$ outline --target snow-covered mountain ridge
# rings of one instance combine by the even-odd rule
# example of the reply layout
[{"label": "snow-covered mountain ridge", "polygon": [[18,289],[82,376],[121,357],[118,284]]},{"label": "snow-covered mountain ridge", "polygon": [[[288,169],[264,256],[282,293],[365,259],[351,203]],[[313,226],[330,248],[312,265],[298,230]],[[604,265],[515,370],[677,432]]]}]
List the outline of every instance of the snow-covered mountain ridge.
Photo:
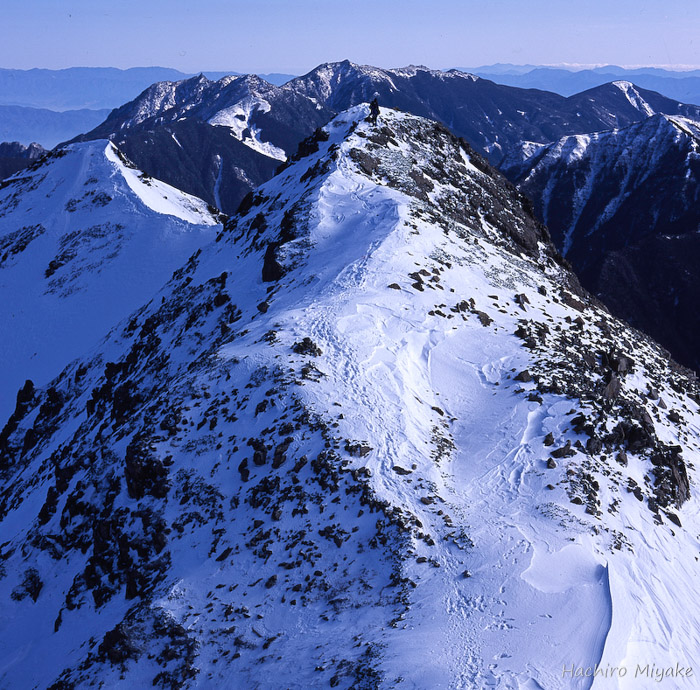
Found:
[{"label": "snow-covered mountain ridge", "polygon": [[239,141],[253,150],[281,162],[295,150],[297,140],[289,141],[290,133],[295,132],[300,120],[309,119],[313,121],[330,118],[331,112],[293,90],[273,85],[254,75],[231,76],[212,81],[200,75],[180,82],[159,82],[146,89],[138,98],[113,111],[104,123],[95,130],[96,134],[104,133],[124,135],[130,130],[147,126],[163,126],[187,118],[228,128]]},{"label": "snow-covered mountain ridge", "polygon": [[[519,134],[546,143],[555,131],[560,134],[589,132],[626,125],[659,112],[691,116],[699,115],[700,107],[682,104],[624,81],[615,81],[567,98],[552,93],[507,87],[459,70],[442,71],[414,65],[392,70],[346,61],[322,64],[307,74],[293,79],[279,88],[254,75],[229,76],[213,82],[202,75],[177,82],[166,81],[153,84],[137,98],[113,111],[105,122],[93,132],[96,137],[123,133],[147,123],[162,124],[190,118],[231,128],[238,139],[255,150],[280,160],[294,152],[294,147],[280,148],[281,134],[278,129],[291,126],[290,115],[293,109],[299,118],[313,116],[313,107],[327,116],[378,96],[381,103],[444,122],[454,131],[490,153],[492,148],[502,152],[516,142]],[[470,112],[470,101],[475,101],[475,112]]]},{"label": "snow-covered mountain ridge", "polygon": [[380,104],[441,122],[495,162],[523,139],[546,143],[565,135],[588,133],[631,124],[648,116],[651,112],[700,118],[700,107],[688,106],[621,81],[601,86],[568,98],[552,93],[503,86],[456,70],[445,72],[420,66],[386,69],[344,61],[324,64],[278,88],[251,74],[211,81],[201,76],[180,81],[156,83],[130,102],[113,111],[102,124],[78,139],[109,138],[143,170],[199,197],[229,213],[234,213],[244,194],[272,177],[279,163],[294,153],[299,142],[329,121],[334,114],[377,97]]},{"label": "snow-covered mountain ridge", "polygon": [[319,105],[301,94],[273,85],[254,75],[247,75],[211,81],[201,76],[178,82],[162,82],[152,85],[137,98],[114,110],[100,126],[82,136],[77,140],[110,139],[144,171],[205,200],[226,212],[233,213],[246,193],[272,177],[280,162],[295,152],[299,142],[332,117],[332,111]]},{"label": "snow-covered mountain ridge", "polygon": [[476,81],[479,77],[456,70],[445,71],[431,69],[424,66],[410,65],[402,68],[386,69],[369,65],[361,65],[345,60],[341,62],[324,63],[307,74],[292,80],[285,85],[286,89],[304,93],[315,101],[340,110],[348,97],[348,88],[356,88],[362,84],[369,96],[371,87],[377,88],[387,83],[392,91],[397,91],[401,88],[394,79],[411,79],[419,76],[430,79],[453,81],[457,80]]},{"label": "snow-covered mountain ridge", "polygon": [[[45,687],[273,687],[590,688],[590,678],[566,678],[563,667],[690,663],[698,652],[696,468],[700,415],[697,383],[649,340],[611,317],[577,285],[518,192],[466,145],[434,122],[383,109],[377,126],[365,122],[366,105],[340,115],[301,147],[300,158],[248,198],[214,243],[195,254],[154,299],[126,320],[87,357],[71,365],[46,389],[23,388],[15,412],[0,436],[0,516],[9,540],[2,545],[0,676],[5,684]],[[592,687],[631,687],[624,678]]]},{"label": "snow-covered mountain ridge", "polygon": [[53,153],[0,184],[0,319],[4,325],[0,341],[0,416],[6,419],[14,407],[14,392],[29,378],[44,385],[60,372],[74,358],[89,349],[117,323],[149,298],[191,253],[214,237],[219,219],[202,201],[135,170],[113,145],[105,140],[75,145]]},{"label": "snow-covered mountain ridge", "polygon": [[393,69],[384,69],[345,61],[322,64],[305,75],[296,78],[285,84],[284,88],[300,93],[337,112],[378,96],[381,105],[394,107],[445,123],[457,136],[462,136],[496,163],[521,139],[546,143],[563,135],[580,134],[627,126],[655,113],[696,117],[700,116],[700,107],[683,104],[654,92],[639,88],[627,81],[617,81],[599,86],[566,98],[550,92],[509,87],[458,70],[438,71],[421,66]]}]

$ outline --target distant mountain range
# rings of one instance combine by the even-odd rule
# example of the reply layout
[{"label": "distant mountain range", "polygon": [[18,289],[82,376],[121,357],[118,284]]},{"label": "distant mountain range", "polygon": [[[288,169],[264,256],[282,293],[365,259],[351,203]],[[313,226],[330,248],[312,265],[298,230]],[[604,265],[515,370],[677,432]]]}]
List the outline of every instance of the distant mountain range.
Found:
[{"label": "distant mountain range", "polygon": [[533,88],[556,92],[562,95],[569,96],[608,82],[621,79],[633,82],[638,86],[655,91],[684,103],[700,104],[700,70],[676,71],[654,68],[627,69],[611,65],[591,69],[577,70],[543,66],[498,64],[473,68],[459,68],[463,71],[487,78],[501,84],[526,88]]},{"label": "distant mountain range", "polygon": [[52,148],[57,144],[73,137],[78,133],[91,129],[104,120],[110,111],[105,109],[101,110],[94,110],[86,109],[57,112],[48,109],[19,106],[0,105],[0,142],[18,142],[24,145],[37,143],[46,148]]},{"label": "distant mountain range", "polygon": [[285,88],[292,88],[337,111],[376,97],[380,103],[440,121],[486,154],[492,162],[498,163],[506,151],[522,140],[547,142],[566,134],[596,131],[625,126],[657,112],[698,116],[700,107],[685,105],[619,80],[566,98],[554,93],[509,87],[454,70],[443,72],[419,66],[388,70],[345,62],[323,64],[308,74],[290,81]]},{"label": "distant mountain range", "polygon": [[[168,68],[149,67],[123,70],[112,68],[72,68],[61,70],[18,70],[0,69],[0,106],[18,106],[43,109],[39,112],[0,109],[0,141],[17,141],[28,144],[35,141],[48,148],[91,129],[106,116],[105,110],[115,108],[133,99],[154,83],[166,81],[180,81],[196,76]],[[629,70],[614,66],[578,71],[548,67],[508,65],[501,64],[462,70],[504,85],[543,90],[566,96],[571,96],[612,81],[626,80],[684,103],[700,103],[700,71],[680,72],[651,68]],[[273,73],[257,75],[274,85],[281,85],[293,79],[293,75]],[[241,76],[236,72],[206,71],[203,75],[213,81],[229,76]],[[80,111],[57,117],[46,111],[70,111]],[[397,74],[403,70],[388,70]],[[100,114],[87,112],[98,110]],[[429,112],[420,113],[431,117]]]},{"label": "distant mountain range", "polygon": [[[61,70],[37,69],[26,70],[0,69],[0,105],[16,105],[54,110],[107,109],[115,108],[134,98],[151,84],[162,81],[178,81],[200,74],[159,67],[141,67],[125,69],[94,67],[75,67]],[[576,70],[548,66],[496,64],[496,65],[457,69],[506,85],[546,90],[568,96],[611,81],[622,79],[686,103],[697,103],[700,99],[700,70],[676,71],[654,68],[627,69],[611,65],[592,69]],[[258,76],[275,85],[282,85],[297,75],[281,73],[259,73]],[[243,73],[235,71],[205,71],[204,76],[215,81],[226,76],[238,76]]]}]

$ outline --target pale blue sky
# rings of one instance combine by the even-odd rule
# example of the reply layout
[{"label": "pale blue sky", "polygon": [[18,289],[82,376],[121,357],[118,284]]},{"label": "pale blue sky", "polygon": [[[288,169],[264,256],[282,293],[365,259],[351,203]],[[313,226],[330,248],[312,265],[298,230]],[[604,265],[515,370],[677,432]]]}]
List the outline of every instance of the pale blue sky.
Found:
[{"label": "pale blue sky", "polygon": [[246,0],[1,0],[0,67],[12,68],[88,66],[167,66],[187,71],[212,70],[303,73],[321,62],[343,59],[389,67],[414,63],[439,68],[507,62],[543,64],[584,63],[700,65],[700,2],[689,0]]}]

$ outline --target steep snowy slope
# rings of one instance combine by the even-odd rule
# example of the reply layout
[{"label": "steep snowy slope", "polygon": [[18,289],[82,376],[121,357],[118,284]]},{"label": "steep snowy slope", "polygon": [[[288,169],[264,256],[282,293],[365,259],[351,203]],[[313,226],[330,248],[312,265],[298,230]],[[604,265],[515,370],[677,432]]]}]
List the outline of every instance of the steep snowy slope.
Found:
[{"label": "steep snowy slope", "polygon": [[218,218],[208,210],[206,204],[136,170],[106,140],[73,146],[53,153],[12,178],[0,183],[0,417],[5,421],[13,409],[15,392],[27,377],[42,385],[51,380],[74,358],[88,350],[119,321],[152,296],[191,253],[215,237]]},{"label": "steep snowy slope", "polygon": [[86,358],[71,365],[45,390],[21,390],[15,413],[0,436],[2,543],[0,679],[8,687],[455,688],[590,688],[591,678],[566,676],[565,668],[629,666],[628,677],[596,678],[593,688],[641,687],[635,664],[691,666],[700,649],[698,612],[696,462],[700,437],[697,384],[647,339],[609,316],[568,273],[520,194],[440,124],[384,109],[376,126],[365,123],[366,105],[340,115],[301,149],[306,154],[255,193],[214,242],[192,257],[154,299],[124,322]]},{"label": "steep snowy slope", "polygon": [[618,130],[564,138],[545,146],[527,143],[502,164],[501,170],[533,200],[537,213],[549,227],[554,240],[574,266],[585,284],[625,319],[654,336],[687,366],[700,367],[697,343],[700,336],[697,305],[700,294],[700,280],[696,269],[699,250],[697,231],[700,225],[700,124],[686,118],[655,115],[635,125]]}]

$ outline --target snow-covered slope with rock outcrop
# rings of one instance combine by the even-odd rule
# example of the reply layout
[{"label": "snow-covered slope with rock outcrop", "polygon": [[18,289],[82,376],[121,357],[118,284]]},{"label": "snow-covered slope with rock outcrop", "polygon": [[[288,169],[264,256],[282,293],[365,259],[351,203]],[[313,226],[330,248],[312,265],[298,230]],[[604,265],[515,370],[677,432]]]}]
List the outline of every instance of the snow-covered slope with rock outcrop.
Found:
[{"label": "snow-covered slope with rock outcrop", "polygon": [[691,666],[699,650],[696,469],[700,438],[697,382],[645,337],[614,319],[577,285],[518,192],[466,145],[434,122],[383,109],[377,126],[367,123],[364,104],[342,114],[301,147],[299,158],[249,198],[213,244],[192,257],[154,299],[120,324],[100,345],[42,390],[24,389],[0,440],[2,547],[0,677],[6,685],[106,687],[583,688],[635,687],[638,678],[567,678],[563,669],[644,664]]},{"label": "snow-covered slope with rock outcrop", "polygon": [[0,337],[0,415],[4,420],[13,410],[15,393],[27,378],[44,386],[73,359],[88,350],[118,322],[152,296],[191,253],[213,239],[219,219],[203,202],[138,171],[107,141],[96,141],[55,152],[0,184],[0,321],[3,325]]},{"label": "snow-covered slope with rock outcrop", "polygon": [[155,124],[165,125],[187,118],[229,128],[236,138],[251,149],[277,160],[282,160],[294,153],[299,136],[299,130],[304,131],[310,121],[319,123],[331,113],[295,91],[276,86],[255,75],[226,76],[214,82],[201,75],[177,82],[164,81],[153,84],[136,98],[117,109],[88,136],[123,135],[132,130]]}]

